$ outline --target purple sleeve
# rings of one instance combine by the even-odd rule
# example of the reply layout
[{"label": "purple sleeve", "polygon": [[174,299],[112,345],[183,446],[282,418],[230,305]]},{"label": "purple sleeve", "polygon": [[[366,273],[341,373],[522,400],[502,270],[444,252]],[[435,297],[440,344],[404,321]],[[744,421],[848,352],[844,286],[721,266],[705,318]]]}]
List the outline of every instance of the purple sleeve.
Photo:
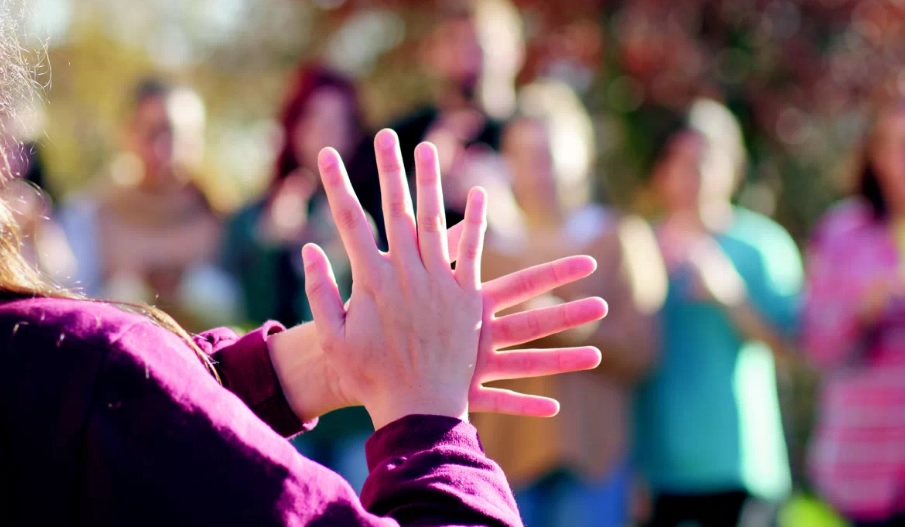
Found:
[{"label": "purple sleeve", "polygon": [[412,416],[390,424],[373,435],[368,446],[371,471],[362,500],[341,476],[300,455],[292,445],[259,419],[243,401],[212,380],[181,341],[155,327],[140,325],[125,333],[110,350],[94,390],[95,400],[86,429],[86,464],[92,476],[79,487],[87,490],[84,524],[159,525],[180,517],[180,524],[207,525],[309,526],[486,525],[506,527],[522,525],[503,471],[483,454],[474,427],[454,419],[432,416]]},{"label": "purple sleeve", "polygon": [[[245,402],[213,380],[183,340],[143,319],[108,306],[61,300],[30,300],[0,306],[0,334],[6,337],[0,353],[6,367],[0,370],[0,490],[0,524],[64,524],[147,527],[161,525],[295,527],[488,525],[512,527],[522,525],[502,470],[483,455],[474,428],[457,420],[433,416],[411,416],[394,422],[374,434],[367,447],[371,471],[362,500],[341,476],[301,456],[292,445],[256,416]],[[265,332],[232,341],[232,351],[246,349],[239,344],[246,338],[263,340]]]},{"label": "purple sleeve", "polygon": [[370,475],[363,488],[361,501],[371,513],[393,517],[403,525],[447,525],[455,518],[456,525],[482,525],[515,526],[522,525],[513,496],[506,479],[500,468],[484,454],[474,427],[457,419],[437,416],[409,416],[383,427],[368,440],[366,451]]},{"label": "purple sleeve", "polygon": [[302,423],[292,410],[284,396],[277,376],[272,364],[267,344],[267,337],[285,329],[277,322],[269,322],[241,337],[228,328],[217,328],[195,336],[194,341],[200,348],[211,356],[224,386],[236,395],[262,420],[282,436],[289,437],[313,428],[319,420],[315,419]]}]

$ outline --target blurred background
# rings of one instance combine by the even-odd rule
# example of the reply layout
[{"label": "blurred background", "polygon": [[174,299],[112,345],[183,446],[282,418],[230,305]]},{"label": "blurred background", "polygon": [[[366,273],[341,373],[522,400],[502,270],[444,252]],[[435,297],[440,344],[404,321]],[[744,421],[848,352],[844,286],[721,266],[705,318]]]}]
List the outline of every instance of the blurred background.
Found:
[{"label": "blurred background", "polygon": [[[292,257],[280,253],[271,261],[245,255],[246,238],[261,237],[262,252],[306,236],[329,241],[331,233],[292,230],[318,214],[317,190],[296,174],[306,168],[303,151],[288,172],[276,167],[296,131],[285,126],[313,113],[310,108],[293,117],[291,99],[313,82],[299,66],[314,63],[342,80],[323,82],[341,92],[346,81],[357,89],[357,102],[338,112],[357,131],[348,133],[347,158],[368,159],[353,143],[392,122],[425,105],[445,108],[451,96],[441,86],[467,65],[462,29],[448,23],[460,16],[456,2],[400,0],[206,0],[200,1],[36,0],[26,3],[23,31],[28,47],[47,50],[37,74],[44,93],[21,111],[15,138],[28,144],[28,168],[47,194],[44,212],[59,210],[58,238],[68,237],[71,247],[50,258],[59,276],[71,276],[80,262],[104,253],[95,240],[83,245],[85,196],[112,182],[128,186],[143,176],[131,168],[142,157],[135,141],[144,101],[163,93],[176,130],[187,129],[185,163],[209,213],[228,240],[205,254],[227,273],[198,271],[198,280],[170,296],[200,300],[202,307],[180,318],[187,326],[224,323],[246,328],[271,317],[291,324],[309,317],[299,302],[277,298],[247,274],[267,261],[277,282],[293,273]],[[833,204],[856,188],[857,157],[868,118],[865,108],[879,90],[902,98],[905,90],[905,2],[897,0],[631,0],[479,1],[471,30],[483,56],[470,74],[479,77],[481,121],[492,148],[515,152],[519,137],[489,124],[540,113],[549,120],[568,114],[570,97],[581,106],[578,120],[564,125],[571,131],[587,129],[590,142],[551,139],[554,158],[588,158],[588,166],[560,177],[577,185],[562,198],[567,202],[584,179],[592,202],[649,220],[662,218],[663,208],[650,177],[664,123],[703,96],[720,102],[735,116],[746,156],[732,201],[746,209],[776,220],[803,251],[817,222]],[[775,374],[795,498],[783,501],[777,518],[785,526],[845,525],[819,497],[807,470],[808,445],[818,407],[819,372],[803,359],[781,362]],[[356,479],[362,461],[337,444],[359,445],[363,433],[355,415],[299,448]],[[109,296],[141,299],[136,282],[119,278],[97,290]],[[654,503],[649,493],[630,491],[630,515],[641,525]],[[516,187],[514,196],[490,193],[501,210],[528,195]],[[542,89],[516,97],[516,88],[561,85],[567,94]],[[157,291],[149,300],[178,310],[178,302]],[[169,216],[194,213],[190,197]],[[469,165],[474,173],[494,169],[493,160]],[[294,205],[307,211],[303,219],[279,212]],[[149,279],[152,289],[166,289],[169,277]],[[359,180],[359,191],[366,196],[373,185]],[[91,294],[89,277],[75,280]],[[458,141],[469,147],[482,132]],[[122,243],[135,243],[134,235],[122,232]],[[443,155],[443,134],[435,135]],[[259,223],[255,211],[271,219]],[[373,214],[379,230],[379,206]],[[501,249],[501,261],[513,254]]]}]

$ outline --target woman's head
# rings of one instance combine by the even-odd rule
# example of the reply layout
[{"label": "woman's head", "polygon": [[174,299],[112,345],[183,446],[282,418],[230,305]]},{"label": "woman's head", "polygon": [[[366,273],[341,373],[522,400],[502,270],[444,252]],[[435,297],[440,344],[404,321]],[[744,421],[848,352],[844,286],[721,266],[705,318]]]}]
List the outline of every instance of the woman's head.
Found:
[{"label": "woman's head", "polygon": [[353,81],[340,74],[319,66],[303,66],[296,73],[286,100],[280,114],[282,132],[280,150],[277,158],[274,184],[301,168],[316,170],[318,151],[327,146],[333,147],[344,157],[349,156],[363,135],[363,115]]},{"label": "woman's head", "polygon": [[543,119],[520,116],[511,120],[504,131],[501,142],[501,151],[509,169],[513,194],[520,205],[524,208],[528,205],[535,206],[549,206],[556,207],[557,194],[556,181],[549,126]]},{"label": "woman's head", "polygon": [[656,136],[650,172],[653,186],[665,208],[669,211],[697,211],[712,205],[728,204],[742,176],[746,160],[740,129],[735,119],[725,107],[711,100],[701,100],[691,105],[685,114],[677,118],[668,119],[662,131]]},{"label": "woman's head", "polygon": [[172,86],[158,79],[143,79],[134,86],[129,102],[125,138],[127,150],[140,161],[142,171],[140,183],[153,186],[169,184],[183,172],[191,172],[199,163],[203,153],[205,113],[203,103],[198,95],[188,88]]},{"label": "woman's head", "polygon": [[558,81],[542,80],[523,87],[518,98],[519,113],[503,131],[502,149],[510,168],[514,193],[521,206],[573,209],[585,204],[591,197],[591,175],[596,153],[593,125],[581,101],[571,88]]},{"label": "woman's head", "polygon": [[905,211],[905,99],[898,98],[878,104],[872,115],[862,149],[860,168],[857,181],[857,192],[870,203],[878,219],[885,219],[891,214],[902,215]]}]

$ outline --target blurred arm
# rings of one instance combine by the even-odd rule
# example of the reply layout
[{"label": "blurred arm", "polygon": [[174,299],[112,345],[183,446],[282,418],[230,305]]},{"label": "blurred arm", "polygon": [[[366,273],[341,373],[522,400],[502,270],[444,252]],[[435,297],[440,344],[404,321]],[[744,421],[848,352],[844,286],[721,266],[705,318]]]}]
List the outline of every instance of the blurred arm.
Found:
[{"label": "blurred arm", "polygon": [[593,254],[598,260],[600,271],[591,278],[596,282],[585,284],[609,303],[609,313],[590,337],[588,343],[599,347],[603,353],[603,361],[597,370],[628,382],[635,381],[644,375],[655,362],[659,340],[655,316],[665,299],[667,287],[667,275],[654,235],[647,223],[636,217],[625,217],[600,239]]}]

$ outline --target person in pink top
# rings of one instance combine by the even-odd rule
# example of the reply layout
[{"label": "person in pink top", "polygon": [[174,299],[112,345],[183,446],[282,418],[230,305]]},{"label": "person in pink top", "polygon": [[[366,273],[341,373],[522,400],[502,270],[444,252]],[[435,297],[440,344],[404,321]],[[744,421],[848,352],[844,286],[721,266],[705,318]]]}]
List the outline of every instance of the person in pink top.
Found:
[{"label": "person in pink top", "polygon": [[826,499],[857,526],[905,526],[905,98],[881,104],[870,121],[857,182],[858,194],[832,208],[818,224],[810,242],[806,270],[807,281],[803,332],[804,344],[813,362],[824,373],[818,420],[809,454],[811,478]]},{"label": "person in pink top", "polygon": [[[388,252],[379,251],[337,151],[326,147],[319,156],[319,170],[333,216],[350,259],[354,281],[350,299],[344,304],[323,249],[310,244],[304,247],[306,286],[315,321],[288,329],[271,322],[241,338],[225,328],[190,337],[162,313],[146,307],[135,313],[109,303],[82,299],[45,281],[24,262],[10,209],[0,202],[0,525],[183,526],[360,526],[523,525],[501,468],[484,455],[474,427],[467,422],[469,410],[549,416],[559,411],[555,400],[484,387],[483,382],[592,368],[601,362],[599,350],[589,347],[546,350],[496,351],[602,318],[607,307],[599,297],[498,317],[494,313],[591,273],[596,265],[590,257],[571,257],[481,283],[480,271],[487,198],[480,188],[468,194],[463,228],[446,229],[436,149],[427,143],[416,149],[416,188],[419,207],[415,218],[396,134],[386,129],[377,135],[375,145],[389,244]],[[323,413],[353,405],[364,405],[377,429],[365,448],[370,472],[360,498],[340,476],[298,454],[284,438],[311,428]],[[16,79],[28,82],[5,6],[0,6],[0,118],[11,111]],[[0,186],[5,181],[3,156],[0,150]]]}]

